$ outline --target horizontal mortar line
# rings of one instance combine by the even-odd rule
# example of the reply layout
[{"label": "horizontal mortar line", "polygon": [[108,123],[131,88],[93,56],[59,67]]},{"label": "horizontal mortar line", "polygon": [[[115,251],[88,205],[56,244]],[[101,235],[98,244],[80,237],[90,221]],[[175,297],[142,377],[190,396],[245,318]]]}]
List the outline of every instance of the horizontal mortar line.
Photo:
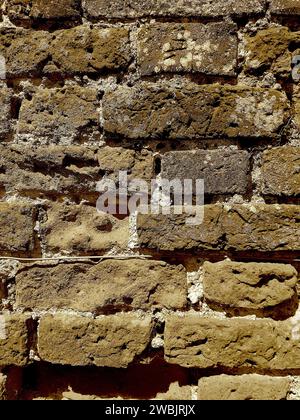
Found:
[{"label": "horizontal mortar line", "polygon": [[0,260],[9,260],[25,262],[29,261],[36,262],[41,261],[39,262],[48,261],[56,261],[60,260],[71,261],[84,260],[99,259],[100,261],[104,260],[115,259],[121,260],[134,259],[140,259],[144,260],[152,258],[150,255],[117,255],[113,256],[88,256],[60,257],[32,258],[4,257],[0,257]]}]

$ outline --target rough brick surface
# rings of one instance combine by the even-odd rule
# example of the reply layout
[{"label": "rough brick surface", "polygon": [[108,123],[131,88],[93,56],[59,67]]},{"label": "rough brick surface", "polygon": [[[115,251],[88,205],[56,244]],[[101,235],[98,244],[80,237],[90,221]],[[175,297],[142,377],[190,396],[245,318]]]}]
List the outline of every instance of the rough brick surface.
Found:
[{"label": "rough brick surface", "polygon": [[223,375],[215,376],[213,377],[201,378],[199,382],[198,395],[198,400],[216,400],[286,400],[290,389],[290,381],[288,378],[280,377],[271,377],[254,374],[235,376]]},{"label": "rough brick surface", "polygon": [[87,25],[82,25],[75,28],[51,32],[30,30],[24,29],[3,29],[0,36],[1,44],[0,51],[6,59],[6,65],[7,77],[19,77],[25,75],[30,75],[34,76],[42,74],[51,75],[57,75],[92,74],[109,70],[117,70],[123,67],[126,67],[130,60],[131,56],[129,49],[129,35],[128,30],[121,28],[92,29]]},{"label": "rough brick surface", "polygon": [[300,5],[298,0],[271,0],[270,7],[271,13],[279,15],[291,15],[291,16],[300,14]]},{"label": "rough brick surface", "polygon": [[0,123],[0,138],[6,136],[4,135],[8,135],[11,129],[11,122],[10,120],[12,116],[11,108],[12,96],[12,91],[5,86],[0,84],[0,104],[1,108]]},{"label": "rough brick surface", "polygon": [[97,319],[92,319],[78,316],[58,315],[53,316],[49,315],[42,318],[40,323],[38,335],[38,352],[42,360],[53,363],[58,364],[77,366],[88,366],[90,365],[123,368],[127,367],[131,362],[145,350],[150,340],[152,328],[151,319],[146,317],[142,320],[129,314],[125,314],[121,317],[117,316],[108,316]]},{"label": "rough brick surface", "polygon": [[82,204],[80,205],[54,203],[49,208],[47,212],[47,220],[41,224],[42,233],[45,237],[45,245],[48,252],[54,253],[61,252],[76,255],[98,255],[113,248],[126,248],[128,242],[129,228],[127,219],[120,221],[111,215],[98,213],[95,207]]},{"label": "rough brick surface", "polygon": [[294,267],[290,265],[265,263],[242,263],[227,261],[216,263],[204,262],[204,275],[203,279],[204,295],[208,300],[221,306],[226,305],[233,308],[240,308],[254,310],[273,308],[285,302],[287,303],[297,296],[296,287],[298,274]]},{"label": "rough brick surface", "polygon": [[1,373],[0,374],[0,400],[6,400],[7,394],[6,390],[7,376]]},{"label": "rough brick surface", "polygon": [[234,76],[237,64],[237,43],[236,26],[224,23],[214,23],[205,25],[201,25],[197,23],[191,23],[183,24],[157,23],[143,26],[138,35],[138,61],[143,75],[149,75],[164,72],[198,72],[211,75]]},{"label": "rough brick surface", "polygon": [[25,253],[31,255],[34,251],[35,246],[34,237],[35,215],[35,209],[31,206],[20,204],[11,203],[11,204],[2,202],[0,205],[0,231],[1,235],[0,244],[0,255],[8,255],[19,256]]},{"label": "rough brick surface", "polygon": [[149,1],[131,0],[125,3],[123,0],[83,0],[83,4],[84,8],[90,17],[95,18],[100,17],[113,18],[155,16],[190,16],[213,17],[217,17],[225,15],[240,16],[244,16],[250,14],[257,14],[263,12],[264,0],[230,0],[225,3],[221,0],[216,0],[213,4],[208,0],[191,0],[184,2],[177,0],[170,2],[166,0],[153,0]]},{"label": "rough brick surface", "polygon": [[60,18],[64,19],[75,18],[80,17],[79,0],[49,0],[46,2],[43,0],[7,0],[7,11],[9,16],[13,19],[20,20],[32,18],[35,19],[51,19]]},{"label": "rough brick surface", "polygon": [[210,368],[214,367],[262,369],[298,369],[300,365],[300,347],[299,334],[295,334],[292,325],[289,321],[278,322],[269,320],[225,319],[202,318],[196,315],[190,315],[186,317],[172,316],[166,321],[165,342],[165,358],[168,363],[178,364],[184,367]]},{"label": "rough brick surface", "polygon": [[31,138],[39,140],[45,139],[52,142],[66,142],[70,143],[90,134],[98,127],[99,123],[97,92],[96,89],[89,87],[81,87],[77,85],[68,85],[62,88],[55,88],[49,89],[40,87],[36,89],[32,98],[24,99],[21,106],[18,133],[23,138]]},{"label": "rough brick surface", "polygon": [[109,133],[134,139],[139,138],[155,138],[159,137],[165,139],[211,137],[258,137],[262,136],[273,137],[280,129],[288,117],[288,104],[286,96],[278,91],[272,89],[268,90],[229,86],[185,84],[180,87],[170,84],[157,84],[144,82],[131,87],[121,86],[105,95],[103,102],[104,129]]},{"label": "rough brick surface", "polygon": [[292,58],[295,53],[292,53],[293,49],[293,43],[297,44],[300,39],[300,33],[290,31],[287,27],[273,27],[259,31],[253,36],[249,35],[245,37],[245,52],[246,54],[245,69],[247,73],[253,74],[269,70],[274,75],[280,78],[289,78],[291,73],[291,66]]},{"label": "rough brick surface", "polygon": [[161,262],[137,260],[132,259],[127,261],[107,260],[95,265],[91,263],[46,265],[42,263],[36,266],[24,268],[16,275],[16,293],[17,307],[34,310],[48,310],[52,308],[63,309],[71,309],[86,312],[100,313],[107,310],[140,309],[160,308],[181,309],[186,306],[187,285],[186,280],[186,272],[182,266],[171,266]]},{"label": "rough brick surface", "polygon": [[262,179],[263,183],[262,190],[264,194],[273,195],[278,195],[295,196],[300,195],[300,147],[290,147],[285,147],[275,148],[265,151],[262,156]]},{"label": "rough brick surface", "polygon": [[169,251],[198,249],[199,250],[220,250],[224,249],[240,251],[253,250],[264,251],[299,250],[300,245],[299,214],[298,205],[274,205],[254,204],[252,205],[235,205],[231,206],[209,205],[204,207],[204,219],[202,224],[193,226],[186,224],[187,215],[138,215],[138,224],[139,244],[143,247]]},{"label": "rough brick surface", "polygon": [[12,315],[0,315],[0,366],[14,365],[17,366],[23,366],[27,363],[29,354],[28,345],[28,327],[27,323],[30,317],[23,315],[16,314]]},{"label": "rough brick surface", "polygon": [[174,179],[181,179],[179,180],[190,179],[195,180],[200,179],[204,179],[205,194],[244,194],[247,190],[249,182],[249,173],[250,161],[248,152],[235,150],[198,150],[196,151],[170,152],[162,156],[162,169],[161,174],[162,178],[171,180]]},{"label": "rough brick surface", "polygon": [[6,192],[17,192],[21,194],[37,196],[43,194],[76,194],[95,193],[96,189],[96,184],[99,179],[99,171],[97,149],[92,147],[72,146],[67,147],[63,146],[50,146],[46,148],[42,146],[33,149],[29,146],[17,145],[10,146],[6,145],[0,145],[0,185],[5,188]]}]

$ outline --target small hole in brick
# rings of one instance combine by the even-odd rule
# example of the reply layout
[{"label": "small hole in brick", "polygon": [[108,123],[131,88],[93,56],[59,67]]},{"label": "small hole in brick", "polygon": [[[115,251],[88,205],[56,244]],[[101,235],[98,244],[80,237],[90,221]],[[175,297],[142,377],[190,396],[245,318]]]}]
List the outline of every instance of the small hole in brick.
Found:
[{"label": "small hole in brick", "polygon": [[157,157],[156,159],[155,157],[154,166],[154,171],[156,175],[157,175],[161,173],[161,157]]}]

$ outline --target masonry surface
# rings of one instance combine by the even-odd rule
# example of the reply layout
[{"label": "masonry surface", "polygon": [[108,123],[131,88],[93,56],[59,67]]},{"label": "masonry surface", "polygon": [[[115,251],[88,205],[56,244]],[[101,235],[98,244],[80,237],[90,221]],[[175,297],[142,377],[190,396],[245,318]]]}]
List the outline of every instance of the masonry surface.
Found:
[{"label": "masonry surface", "polygon": [[[51,400],[109,399],[214,400],[286,400],[300,399],[300,309],[299,305],[300,239],[300,86],[294,76],[300,51],[300,0],[127,0],[0,0],[0,312],[0,399]],[[119,171],[127,171],[129,179],[205,179],[205,219],[199,227],[186,224],[187,215],[136,215],[98,214],[96,183],[104,179],[117,180]]]}]

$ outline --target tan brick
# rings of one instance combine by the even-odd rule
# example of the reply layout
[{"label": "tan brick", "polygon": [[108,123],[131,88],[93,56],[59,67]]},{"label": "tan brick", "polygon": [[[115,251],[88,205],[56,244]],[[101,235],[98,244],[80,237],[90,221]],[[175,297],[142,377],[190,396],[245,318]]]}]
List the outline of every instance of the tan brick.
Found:
[{"label": "tan brick", "polygon": [[162,178],[170,180],[179,179],[183,182],[186,178],[195,181],[199,179],[204,179],[205,194],[244,194],[247,190],[249,182],[250,158],[248,151],[233,150],[208,150],[180,151],[168,152],[162,156],[161,171]]},{"label": "tan brick", "polygon": [[138,215],[138,233],[140,247],[151,248],[167,251],[196,249],[201,250],[228,250],[245,251],[249,250],[268,251],[299,250],[300,245],[299,214],[298,205],[282,205],[247,204],[226,206],[216,205],[208,205],[204,207],[204,222],[199,225],[189,225],[185,223],[189,215]]},{"label": "tan brick", "polygon": [[99,150],[98,155],[99,166],[100,170],[105,171],[109,178],[117,181],[119,176],[119,171],[127,171],[128,181],[139,179],[147,181],[150,183],[154,175],[153,166],[154,166],[153,161],[152,153],[145,149],[141,151],[126,149],[122,147],[113,147],[105,146]]},{"label": "tan brick", "polygon": [[204,275],[203,279],[204,295],[209,301],[222,306],[224,305],[233,308],[239,308],[251,310],[269,309],[274,308],[283,303],[289,304],[292,299],[297,297],[296,287],[298,274],[294,267],[290,265],[266,263],[242,263],[229,261],[224,261],[216,263],[205,262],[204,267]]},{"label": "tan brick", "polygon": [[224,375],[219,375],[200,379],[198,391],[198,399],[206,401],[213,400],[215,401],[220,400],[286,400],[290,389],[290,382],[289,378],[283,377],[271,377],[254,374],[247,375],[236,376]]},{"label": "tan brick", "polygon": [[270,7],[271,13],[277,15],[291,15],[291,16],[300,14],[300,5],[299,0],[271,0]]},{"label": "tan brick", "polygon": [[293,147],[288,146],[284,147],[273,148],[264,152],[262,156],[262,180],[263,184],[262,189],[262,193],[270,195],[277,195],[296,196],[300,194],[300,147]]},{"label": "tan brick", "polygon": [[265,3],[264,0],[217,0],[212,3],[208,0],[191,0],[184,2],[177,0],[171,2],[166,0],[130,0],[125,3],[123,0],[83,0],[83,6],[89,17],[96,18],[100,17],[113,18],[156,16],[167,16],[178,17],[191,16],[210,17],[233,16],[239,17],[258,14],[263,12]]},{"label": "tan brick", "polygon": [[251,74],[258,72],[269,71],[280,78],[289,78],[291,74],[291,66],[293,54],[289,49],[292,43],[299,43],[300,37],[300,32],[292,32],[286,27],[277,26],[258,31],[254,36],[245,36],[245,49],[246,55],[245,68],[246,72]]},{"label": "tan brick", "polygon": [[1,109],[0,122],[0,138],[2,138],[6,136],[10,133],[11,129],[11,124],[12,112],[11,108],[12,96],[12,91],[5,86],[4,85],[0,85],[0,105]]},{"label": "tan brick", "polygon": [[38,76],[43,74],[52,75],[58,74],[63,75],[92,74],[108,70],[117,70],[127,66],[131,58],[129,43],[129,30],[118,28],[91,29],[89,25],[82,25],[71,29],[67,29],[51,32],[22,29],[3,29],[0,33],[0,52],[5,57],[7,77]]},{"label": "tan brick", "polygon": [[19,256],[25,254],[29,255],[34,252],[35,244],[34,237],[35,215],[35,210],[33,207],[26,205],[14,203],[6,203],[2,202],[0,205],[0,254],[3,255],[10,256],[8,255]]},{"label": "tan brick", "polygon": [[47,221],[41,223],[42,234],[45,238],[44,240],[47,251],[55,254],[59,252],[76,255],[98,255],[113,248],[123,249],[127,247],[129,232],[128,219],[120,220],[110,215],[97,213],[96,207],[80,204],[82,205],[54,203],[49,206],[47,213]]},{"label": "tan brick", "polygon": [[171,383],[169,388],[167,392],[163,393],[158,393],[154,399],[155,400],[168,400],[179,401],[192,400],[192,387],[187,385],[183,386],[181,385],[177,382],[172,382],[174,383]]},{"label": "tan brick", "polygon": [[180,316],[170,316],[166,323],[165,338],[165,358],[168,363],[175,364],[185,367],[206,368],[221,368],[274,369],[278,370],[293,369],[298,369],[300,365],[300,342],[296,320],[293,325],[290,321],[256,320],[251,320],[243,318],[228,319],[203,318],[196,314],[184,317]]},{"label": "tan brick", "polygon": [[103,100],[104,129],[108,133],[133,139],[142,138],[149,138],[178,139],[185,138],[192,139],[204,137],[237,137],[241,138],[274,137],[287,120],[289,114],[287,97],[278,90],[230,86],[210,85],[199,85],[192,83],[186,83],[179,87],[173,81],[168,84],[142,82],[133,87],[121,86],[112,91],[106,93]]},{"label": "tan brick", "polygon": [[65,315],[45,316],[41,318],[38,334],[38,349],[39,355],[43,361],[57,364],[77,366],[87,366],[91,365],[107,367],[124,368],[128,366],[138,356],[145,350],[150,340],[152,329],[151,319],[147,316],[142,320],[130,314],[122,314],[122,316],[108,316],[97,319],[91,319],[86,317]]},{"label": "tan brick", "polygon": [[223,23],[212,23],[207,25],[196,23],[185,23],[181,24],[165,23],[155,23],[157,24],[144,25],[140,30],[138,34],[138,61],[143,75],[150,75],[163,72],[198,72],[210,75],[235,76],[237,60],[237,45],[236,26],[231,24]]},{"label": "tan brick", "polygon": [[0,400],[6,400],[7,398],[6,384],[7,382],[7,376],[1,373],[0,374]]},{"label": "tan brick", "polygon": [[29,317],[24,315],[19,314],[5,315],[0,315],[0,366],[14,365],[17,366],[25,366],[28,360],[29,353],[28,344],[28,329],[27,322],[29,321]]},{"label": "tan brick", "polygon": [[67,85],[62,88],[54,88],[50,89],[41,87],[37,88],[31,99],[24,99],[21,106],[20,112],[18,133],[20,137],[29,137],[39,141],[43,139],[53,142],[74,142],[93,134],[94,130],[98,130],[99,121],[99,117],[97,109],[99,105],[97,98],[97,93],[96,89],[89,87],[81,87],[77,85]]},{"label": "tan brick", "polygon": [[7,7],[6,5],[7,12],[10,18],[14,20],[22,20],[31,18],[34,19],[55,19],[60,18],[65,19],[76,18],[80,17],[79,0],[46,0],[48,1],[40,0],[7,0]]},{"label": "tan brick", "polygon": [[48,310],[52,308],[63,309],[70,309],[87,312],[100,313],[108,310],[166,308],[183,309],[186,305],[187,288],[186,273],[182,266],[173,266],[157,261],[146,261],[137,259],[124,261],[112,260],[105,260],[97,264],[86,263],[54,264],[39,263],[38,265],[22,267],[16,277],[16,304],[18,308],[34,310]]},{"label": "tan brick", "polygon": [[97,155],[97,148],[82,146],[49,146],[46,148],[42,146],[33,148],[28,146],[18,145],[0,145],[0,186],[5,188],[6,192],[23,194],[33,196],[37,196],[45,194],[77,194],[96,193],[96,184],[99,179],[99,169]]}]

